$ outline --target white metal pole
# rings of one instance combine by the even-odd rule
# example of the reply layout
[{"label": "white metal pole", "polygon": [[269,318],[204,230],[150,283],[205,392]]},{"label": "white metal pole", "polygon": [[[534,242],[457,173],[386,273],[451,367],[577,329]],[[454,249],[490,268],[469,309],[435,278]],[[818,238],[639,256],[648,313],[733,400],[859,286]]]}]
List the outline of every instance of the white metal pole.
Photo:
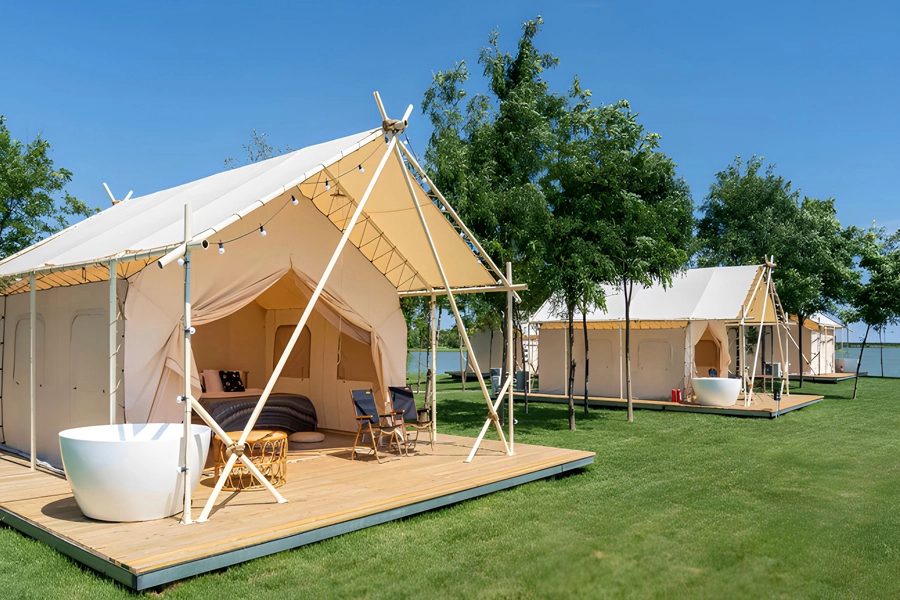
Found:
[{"label": "white metal pole", "polygon": [[[269,380],[240,438],[235,445],[243,447],[287,361],[318,299],[321,294],[334,267],[362,212],[365,205],[390,155],[397,143],[397,137],[392,135],[388,147],[355,210],[320,280],[312,294],[296,327],[271,375]],[[237,458],[227,462],[214,489],[201,514],[199,521],[206,521],[225,482]],[[279,504],[287,502],[256,469],[250,468],[251,472],[273,495]],[[253,467],[251,461],[242,461],[246,465]]]},{"label": "white metal pole", "polygon": [[[429,242],[437,267],[442,279],[459,330],[471,358],[471,362],[476,372],[476,376],[489,409],[488,421],[493,422],[507,454],[511,454],[503,429],[500,425],[497,413],[488,391],[479,365],[472,349],[470,341],[459,312],[458,307],[429,229],[408,171],[399,148],[395,148],[395,153],[425,234]],[[471,462],[472,458],[480,443],[480,437],[476,442],[469,456],[465,462]]]},{"label": "white metal pole", "polygon": [[741,310],[741,318],[739,328],[739,347],[738,352],[740,363],[740,368],[741,388],[743,396],[746,400],[747,393],[746,384],[746,372],[747,368],[746,363],[745,340],[745,320],[746,312],[745,305],[742,305]]},{"label": "white metal pole", "polygon": [[[430,366],[432,375],[430,383],[431,387],[429,391],[431,399],[432,419],[432,436],[436,436],[436,365],[437,337],[439,334],[436,330],[436,296],[432,294],[430,302],[430,330],[431,364]],[[436,440],[436,437],[431,438]]]},{"label": "white metal pole", "polygon": [[117,350],[118,346],[117,325],[118,316],[117,295],[117,281],[116,258],[109,261],[109,369],[109,424],[114,425],[117,421],[117,389],[118,385],[117,370]]},{"label": "white metal pole", "polygon": [[[191,505],[192,492],[190,484],[191,478],[189,470],[192,435],[192,416],[191,363],[192,359],[191,348],[191,299],[190,295],[191,261],[191,253],[187,246],[184,255],[184,301],[183,324],[183,394],[182,401],[184,405],[183,426],[183,451],[184,463],[182,468],[183,482],[183,509],[182,524],[192,524]],[[190,204],[186,203],[184,207],[184,233],[185,247],[192,237],[191,209]]]},{"label": "white metal pole", "polygon": [[[508,393],[508,404],[509,454],[514,454],[514,397],[515,367],[513,359],[514,336],[512,312],[513,310],[513,298],[512,291],[508,290],[507,296],[507,371],[510,382]],[[512,282],[512,269],[511,262],[506,262],[506,280]]]},{"label": "white metal pole", "polygon": [[36,466],[36,278],[33,271],[29,277],[30,326],[30,387],[30,469],[35,472]]}]

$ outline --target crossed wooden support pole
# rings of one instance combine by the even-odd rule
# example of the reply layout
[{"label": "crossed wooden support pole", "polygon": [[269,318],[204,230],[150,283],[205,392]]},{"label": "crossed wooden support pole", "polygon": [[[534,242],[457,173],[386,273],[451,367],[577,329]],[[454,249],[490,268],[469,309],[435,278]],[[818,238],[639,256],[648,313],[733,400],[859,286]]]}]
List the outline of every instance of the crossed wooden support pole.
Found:
[{"label": "crossed wooden support pole", "polygon": [[495,426],[507,454],[513,454],[513,447],[507,441],[499,421],[497,410],[504,393],[509,389],[510,399],[510,443],[513,434],[511,370],[496,404],[492,402],[460,314],[458,307],[429,229],[404,157],[418,172],[441,201],[446,210],[497,275],[506,288],[510,307],[513,298],[519,299],[511,280],[509,265],[505,276],[494,264],[440,193],[408,150],[398,143],[398,135],[402,133],[413,108],[411,104],[400,121],[387,118],[379,93],[375,92],[375,98],[382,116],[384,133],[389,137],[386,150],[345,228],[338,244],[274,369],[258,402],[239,438],[235,441],[217,423],[191,394],[190,384],[191,362],[190,337],[193,331],[190,325],[190,251],[193,245],[190,227],[190,206],[185,207],[185,243],[161,260],[160,266],[170,263],[176,258],[183,257],[185,270],[184,355],[184,395],[179,399],[185,402],[184,475],[184,510],[182,523],[191,524],[191,501],[190,478],[187,470],[191,449],[190,420],[194,410],[226,445],[227,461],[199,517],[198,522],[208,521],[213,508],[232,470],[239,461],[273,496],[278,503],[287,502],[244,453],[245,443],[257,421],[335,266],[360,217],[388,160],[392,155],[398,161],[439,272],[457,324],[488,407],[488,418],[466,462],[471,461],[491,423]]}]

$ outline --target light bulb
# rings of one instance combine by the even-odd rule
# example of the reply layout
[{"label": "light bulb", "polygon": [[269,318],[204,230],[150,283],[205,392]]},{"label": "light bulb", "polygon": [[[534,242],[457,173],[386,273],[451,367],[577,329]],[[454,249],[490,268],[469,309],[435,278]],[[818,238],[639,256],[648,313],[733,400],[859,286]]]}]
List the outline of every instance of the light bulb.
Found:
[{"label": "light bulb", "polygon": [[219,254],[223,254],[225,253],[225,249],[223,244],[224,243],[220,242],[218,244],[218,250]]},{"label": "light bulb", "polygon": [[185,262],[184,258],[179,258],[178,257],[177,262],[179,266],[183,266],[185,263]]},{"label": "light bulb", "polygon": [[358,168],[360,173],[364,173],[365,171],[361,164],[360,164]]},{"label": "light bulb", "polygon": [[295,204],[295,206],[299,204],[299,202],[293,194],[291,197],[291,199],[294,206]]},{"label": "light bulb", "polygon": [[330,190],[330,184],[328,180],[326,180],[325,183],[325,188],[326,190]]},{"label": "light bulb", "polygon": [[267,233],[262,225],[260,227],[260,232],[262,236],[266,236],[267,234]]}]

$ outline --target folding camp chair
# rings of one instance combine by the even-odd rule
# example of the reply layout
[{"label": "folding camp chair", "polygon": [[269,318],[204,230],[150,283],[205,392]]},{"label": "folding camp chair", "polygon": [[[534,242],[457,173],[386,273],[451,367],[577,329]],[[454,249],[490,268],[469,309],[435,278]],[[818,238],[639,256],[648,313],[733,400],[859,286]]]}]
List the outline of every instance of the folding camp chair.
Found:
[{"label": "folding camp chair", "polygon": [[405,442],[403,432],[405,431],[402,414],[395,414],[395,411],[386,415],[378,415],[374,394],[370,388],[366,390],[352,390],[351,395],[357,420],[358,428],[351,455],[351,460],[355,459],[360,438],[368,434],[371,438],[373,450],[378,462],[381,463],[377,447],[383,438],[387,437],[389,440],[388,451],[392,443],[397,442],[398,453],[402,456],[403,450],[401,443]]},{"label": "folding camp chair", "polygon": [[428,409],[417,409],[414,396],[409,386],[390,386],[389,390],[391,394],[392,407],[394,412],[402,412],[403,416],[404,431],[408,445],[410,438],[410,433],[415,433],[415,437],[411,440],[414,448],[417,443],[419,431],[428,431],[432,450],[434,449],[434,434],[431,418]]}]

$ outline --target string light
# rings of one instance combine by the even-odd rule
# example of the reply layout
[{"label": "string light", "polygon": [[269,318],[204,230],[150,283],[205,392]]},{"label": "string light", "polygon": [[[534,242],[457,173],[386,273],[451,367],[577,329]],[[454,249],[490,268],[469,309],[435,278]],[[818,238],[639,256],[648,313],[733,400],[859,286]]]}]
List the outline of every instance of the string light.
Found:
[{"label": "string light", "polygon": [[183,257],[179,257],[181,258],[178,258],[177,262],[179,266],[183,266],[185,263],[185,261]]},{"label": "string light", "polygon": [[[248,235],[252,234],[252,230],[230,239],[218,242],[219,254],[225,254],[225,249],[224,245],[233,242],[240,240]],[[259,232],[262,237],[267,235],[264,225],[270,222],[288,204],[286,203],[267,220],[259,226]],[[337,174],[336,182],[343,176],[353,172],[352,166],[348,171]],[[299,201],[295,195],[291,195],[290,200],[293,205],[299,205]],[[330,180],[325,179],[325,190],[331,190],[331,185]],[[357,167],[358,173],[366,173],[364,168],[360,162]],[[363,162],[367,161],[370,158],[379,150],[376,147],[373,151]],[[312,197],[313,200],[321,194],[321,193],[314,193]],[[183,259],[179,259],[179,264],[183,266]],[[388,142],[388,136],[384,136]]]}]

